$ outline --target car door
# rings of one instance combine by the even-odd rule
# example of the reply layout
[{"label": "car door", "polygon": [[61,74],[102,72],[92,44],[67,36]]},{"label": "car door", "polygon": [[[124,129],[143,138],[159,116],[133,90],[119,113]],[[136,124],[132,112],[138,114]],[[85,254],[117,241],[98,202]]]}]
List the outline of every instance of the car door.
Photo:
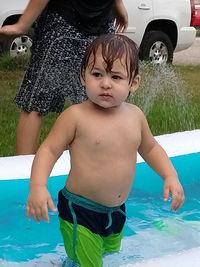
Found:
[{"label": "car door", "polygon": [[152,19],[153,17],[153,7],[152,5],[153,1],[149,0],[124,0],[124,3],[128,12],[129,20],[128,28],[126,34],[127,36],[136,42],[139,47],[145,32],[147,26]]}]

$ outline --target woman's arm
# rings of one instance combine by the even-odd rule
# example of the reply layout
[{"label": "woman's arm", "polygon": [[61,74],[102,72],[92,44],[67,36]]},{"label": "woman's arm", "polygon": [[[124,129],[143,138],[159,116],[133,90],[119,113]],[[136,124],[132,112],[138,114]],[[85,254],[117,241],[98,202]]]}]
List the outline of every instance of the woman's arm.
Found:
[{"label": "woman's arm", "polygon": [[0,34],[13,35],[20,35],[24,33],[31,27],[33,23],[42,12],[46,6],[48,4],[49,0],[30,0],[23,14],[19,19],[18,22],[12,25],[8,25],[4,26],[0,29]]},{"label": "woman's arm", "polygon": [[117,33],[118,32],[123,32],[127,29],[128,25],[128,14],[123,2],[123,0],[115,0],[114,7],[115,23]]}]

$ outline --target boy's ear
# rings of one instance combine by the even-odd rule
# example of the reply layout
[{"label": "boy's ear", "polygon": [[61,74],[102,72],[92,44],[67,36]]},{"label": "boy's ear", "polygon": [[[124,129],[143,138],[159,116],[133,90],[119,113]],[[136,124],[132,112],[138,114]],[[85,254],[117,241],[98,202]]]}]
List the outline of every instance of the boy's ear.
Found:
[{"label": "boy's ear", "polygon": [[132,81],[131,85],[130,92],[133,93],[138,89],[140,84],[141,77],[138,73],[138,75],[136,75]]},{"label": "boy's ear", "polygon": [[80,80],[82,85],[85,86],[84,74],[82,72],[80,75]]}]

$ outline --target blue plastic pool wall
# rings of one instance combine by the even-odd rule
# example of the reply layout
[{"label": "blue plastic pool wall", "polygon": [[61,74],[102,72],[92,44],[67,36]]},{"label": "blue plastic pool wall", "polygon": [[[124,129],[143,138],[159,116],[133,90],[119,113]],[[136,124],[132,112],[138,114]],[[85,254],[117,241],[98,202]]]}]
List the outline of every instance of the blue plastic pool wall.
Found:
[{"label": "blue plastic pool wall", "polygon": [[[60,235],[57,214],[50,214],[51,219],[51,223],[47,224],[44,222],[37,224],[32,221],[28,221],[25,215],[25,205],[29,188],[29,179],[22,179],[20,180],[4,180],[0,181],[0,201],[1,205],[0,214],[0,258],[8,260],[21,261],[26,261],[33,258],[32,251],[28,249],[23,250],[22,248],[34,247],[35,252],[34,253],[38,255],[47,251],[54,251],[55,245],[63,242]],[[162,193],[163,181],[152,170],[145,162],[137,164],[136,174],[133,187],[130,193],[130,198],[140,194],[146,197],[152,196],[162,198]],[[199,171],[200,153],[194,153],[192,154],[184,155],[171,158],[172,161],[179,175],[180,180],[187,193],[187,188],[189,188],[191,184],[197,184],[197,188],[199,188],[200,178],[198,175]],[[54,202],[57,203],[57,193],[63,186],[65,184],[66,176],[58,176],[49,178],[48,187],[52,194]],[[40,246],[38,246],[38,242],[41,238],[43,235]],[[128,229],[124,235],[130,235]],[[6,248],[5,244],[9,244],[10,245]],[[54,226],[53,233],[52,232],[52,225]]]}]

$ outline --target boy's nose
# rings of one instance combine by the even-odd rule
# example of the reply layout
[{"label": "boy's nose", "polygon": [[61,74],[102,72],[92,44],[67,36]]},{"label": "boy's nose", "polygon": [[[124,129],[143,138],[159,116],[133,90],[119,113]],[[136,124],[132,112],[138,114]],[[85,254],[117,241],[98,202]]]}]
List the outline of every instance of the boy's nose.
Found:
[{"label": "boy's nose", "polygon": [[101,87],[105,89],[110,89],[111,87],[111,82],[109,77],[103,77],[102,81],[101,82]]}]

